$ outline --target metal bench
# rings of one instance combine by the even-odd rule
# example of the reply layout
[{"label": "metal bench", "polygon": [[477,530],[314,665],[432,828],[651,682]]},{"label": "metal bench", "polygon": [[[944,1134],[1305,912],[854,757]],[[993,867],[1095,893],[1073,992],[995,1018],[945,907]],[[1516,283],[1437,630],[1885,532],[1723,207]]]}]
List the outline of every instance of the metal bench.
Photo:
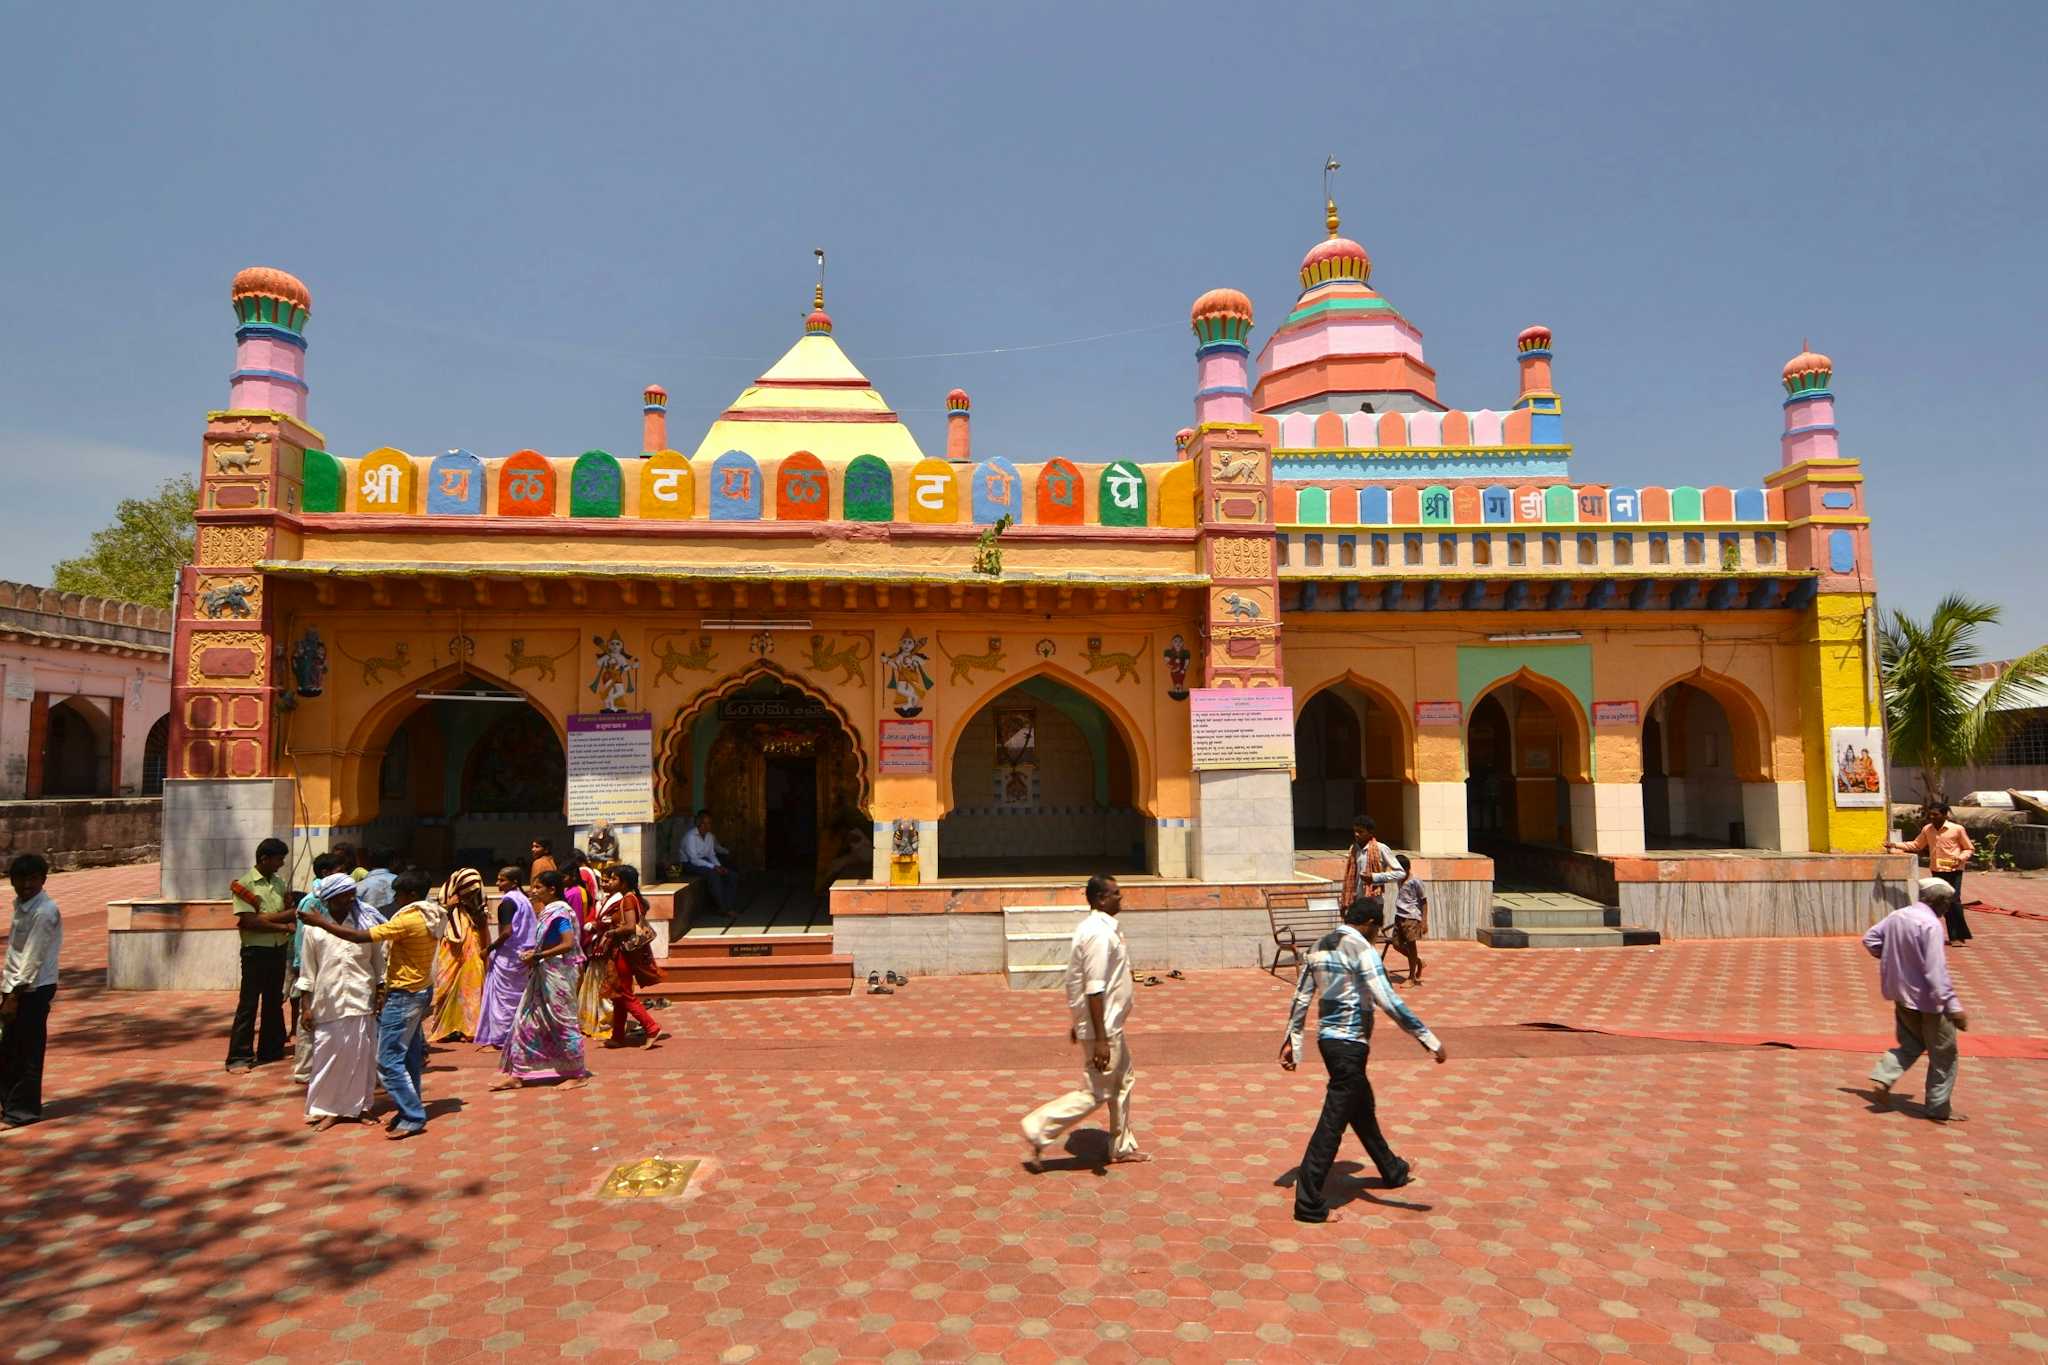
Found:
[{"label": "metal bench", "polygon": [[1268,966],[1269,974],[1276,974],[1284,959],[1290,965],[1299,967],[1305,959],[1306,949],[1341,923],[1340,890],[1334,883],[1324,882],[1267,891],[1266,902],[1275,948],[1273,960]]}]

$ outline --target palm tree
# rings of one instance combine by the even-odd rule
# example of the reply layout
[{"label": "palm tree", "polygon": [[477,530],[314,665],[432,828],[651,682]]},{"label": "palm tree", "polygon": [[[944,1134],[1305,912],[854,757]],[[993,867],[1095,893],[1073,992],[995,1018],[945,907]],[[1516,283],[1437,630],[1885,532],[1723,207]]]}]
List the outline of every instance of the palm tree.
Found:
[{"label": "palm tree", "polygon": [[1879,629],[1881,670],[1885,688],[1885,718],[1893,763],[1922,767],[1929,797],[1940,794],[1944,771],[1986,762],[2002,737],[1999,711],[2013,700],[2024,699],[2048,679],[2048,646],[2039,647],[2014,660],[1972,700],[1973,686],[1964,672],[1981,661],[1975,639],[1978,629],[1998,622],[1999,607],[1952,594],[1942,599],[1924,624],[1895,611]]}]

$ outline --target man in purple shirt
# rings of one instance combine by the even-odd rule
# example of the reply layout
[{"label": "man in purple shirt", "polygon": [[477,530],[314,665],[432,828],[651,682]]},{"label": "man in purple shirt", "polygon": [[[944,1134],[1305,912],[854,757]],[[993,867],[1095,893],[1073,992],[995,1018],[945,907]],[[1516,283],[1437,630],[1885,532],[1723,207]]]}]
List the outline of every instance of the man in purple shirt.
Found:
[{"label": "man in purple shirt", "polygon": [[1879,1057],[1870,1078],[1885,1096],[1924,1051],[1928,1057],[1925,1113],[1930,1120],[1949,1121],[1958,1061],[1957,1030],[1967,1030],[1967,1019],[1954,989],[1945,958],[1943,914],[1956,895],[1950,884],[1935,877],[1919,882],[1919,901],[1891,913],[1866,933],[1863,946],[1881,962],[1881,984],[1884,997],[1893,1002],[1898,1046]]}]

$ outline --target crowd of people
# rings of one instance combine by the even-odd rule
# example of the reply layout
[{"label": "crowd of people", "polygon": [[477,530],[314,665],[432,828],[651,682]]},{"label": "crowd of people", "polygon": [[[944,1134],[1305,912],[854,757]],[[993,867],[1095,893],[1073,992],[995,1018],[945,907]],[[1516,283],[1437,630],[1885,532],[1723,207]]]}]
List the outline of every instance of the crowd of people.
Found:
[{"label": "crowd of people", "polygon": [[500,1053],[497,1091],[545,1081],[572,1088],[588,1081],[585,1038],[601,1038],[607,1047],[654,1046],[666,1037],[637,991],[661,979],[638,869],[622,862],[597,865],[581,850],[569,849],[558,862],[547,839],[532,842],[530,864],[499,867],[489,893],[478,870],[464,867],[437,881],[392,850],[363,858],[341,843],[312,859],[310,886],[294,891],[282,875],[289,848],[274,837],[257,845],[252,868],[229,887],[242,945],[240,993],[229,1041],[227,1070],[240,1073],[293,1055],[295,1080],[307,1085],[306,1120],[317,1130],[371,1120],[378,1086],[391,1102],[386,1134],[395,1141],[424,1132],[429,1118],[421,1088],[428,1045],[465,1043]]}]

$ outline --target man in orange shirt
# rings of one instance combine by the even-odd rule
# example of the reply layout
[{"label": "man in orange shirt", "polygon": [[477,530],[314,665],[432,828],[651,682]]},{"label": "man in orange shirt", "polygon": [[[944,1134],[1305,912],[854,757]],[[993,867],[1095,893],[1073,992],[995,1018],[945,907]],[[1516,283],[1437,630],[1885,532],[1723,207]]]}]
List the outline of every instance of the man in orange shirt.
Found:
[{"label": "man in orange shirt", "polygon": [[1949,884],[1955,893],[1945,908],[1946,939],[1950,945],[1964,945],[1973,937],[1963,913],[1963,876],[1975,847],[1963,826],[1951,820],[1948,802],[1936,800],[1927,805],[1924,826],[1914,840],[1906,843],[1887,842],[1886,849],[1896,852],[1926,853],[1931,876]]}]

